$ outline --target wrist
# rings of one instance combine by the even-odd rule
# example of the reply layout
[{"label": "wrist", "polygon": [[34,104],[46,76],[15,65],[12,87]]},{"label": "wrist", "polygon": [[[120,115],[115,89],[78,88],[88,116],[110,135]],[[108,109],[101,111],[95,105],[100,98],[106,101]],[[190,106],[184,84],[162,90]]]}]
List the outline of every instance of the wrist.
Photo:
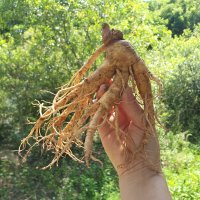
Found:
[{"label": "wrist", "polygon": [[155,175],[162,175],[162,172],[160,167],[156,168],[158,169],[152,167],[146,163],[145,163],[141,161],[134,165],[127,166],[125,169],[118,169],[118,172],[119,182],[126,181],[130,182],[130,181],[138,183],[138,181],[141,181],[146,180]]},{"label": "wrist", "polygon": [[119,185],[120,189],[121,197],[122,200],[171,200],[171,198],[165,179],[163,174],[161,170],[160,171],[156,171],[152,169],[147,166],[143,165],[139,166],[138,164],[137,170],[133,168],[119,176]]},{"label": "wrist", "polygon": [[120,177],[126,174],[133,176],[137,176],[141,173],[143,174],[145,171],[145,174],[148,174],[153,172],[160,173],[161,171],[160,159],[153,163],[149,160],[145,160],[145,159],[141,157],[136,157],[138,158],[134,160],[130,160],[130,162],[125,162],[124,164],[118,165],[117,165],[116,169],[119,177]]}]

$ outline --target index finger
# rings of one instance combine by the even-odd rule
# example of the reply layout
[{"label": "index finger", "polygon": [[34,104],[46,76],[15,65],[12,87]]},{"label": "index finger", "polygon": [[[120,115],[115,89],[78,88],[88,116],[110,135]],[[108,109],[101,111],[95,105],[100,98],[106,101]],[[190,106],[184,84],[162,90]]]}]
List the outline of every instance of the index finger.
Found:
[{"label": "index finger", "polygon": [[124,91],[122,96],[122,100],[119,105],[119,109],[123,110],[123,111],[131,122],[135,125],[142,128],[143,126],[144,128],[144,112],[143,110],[137,101],[135,97],[132,92],[132,89],[129,87],[127,87]]}]

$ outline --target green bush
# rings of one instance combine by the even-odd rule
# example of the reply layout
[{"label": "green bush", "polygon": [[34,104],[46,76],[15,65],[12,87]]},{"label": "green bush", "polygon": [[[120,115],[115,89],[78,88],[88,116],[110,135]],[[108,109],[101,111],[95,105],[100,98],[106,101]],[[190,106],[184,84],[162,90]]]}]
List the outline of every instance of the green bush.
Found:
[{"label": "green bush", "polygon": [[[180,42],[179,45],[185,43],[180,50],[180,53],[184,56],[183,60],[179,62],[168,80],[165,81],[165,86],[163,96],[164,103],[167,111],[168,112],[167,127],[172,129],[175,132],[182,131],[180,132],[188,131],[192,134],[190,138],[192,142],[198,142],[200,129],[199,123],[200,125],[200,72],[199,68],[200,64],[200,50],[199,52],[200,47],[199,43],[194,43],[198,41],[199,37],[194,36],[193,39],[186,41]],[[190,43],[195,42],[192,44]]]},{"label": "green bush", "polygon": [[184,199],[189,200],[195,200],[200,198],[199,187],[200,189],[200,158],[199,149],[188,141],[188,132],[183,133],[175,134],[171,132],[165,133],[160,130],[161,151],[161,155],[164,174],[165,174],[170,191],[174,200]]},{"label": "green bush", "polygon": [[[107,1],[95,0],[78,1],[48,0],[9,0],[0,2],[0,56],[0,166],[0,199],[10,200],[14,199],[19,200],[24,199],[39,200],[57,199],[64,200],[82,200],[86,199],[97,200],[112,200],[119,199],[119,193],[117,176],[103,151],[102,146],[98,139],[95,144],[94,151],[103,162],[104,167],[92,162],[90,170],[66,157],[61,160],[58,167],[54,166],[52,169],[44,171],[39,169],[51,162],[52,156],[50,152],[42,152],[39,147],[35,148],[25,164],[21,164],[13,150],[17,150],[21,139],[27,135],[31,127],[26,124],[28,118],[34,122],[38,116],[38,108],[32,105],[35,99],[52,102],[53,95],[42,91],[47,90],[54,93],[62,85],[67,82],[77,69],[82,66],[89,56],[101,43],[100,31],[101,23],[106,22],[110,23],[112,27],[119,28],[125,33],[125,38],[131,42],[153,72],[164,81],[164,90],[163,101],[157,105],[162,114],[161,121],[166,122],[167,126],[172,132],[166,135],[160,130],[163,165],[170,189],[174,199],[199,199],[198,189],[199,185],[199,155],[198,150],[188,142],[187,137],[198,144],[199,120],[199,63],[200,58],[199,51],[199,27],[193,30],[199,15],[198,7],[189,2],[188,12],[183,12],[182,7],[186,8],[186,1],[180,0],[182,4],[173,9],[174,1],[170,1],[170,5],[166,6],[167,1],[153,6],[154,1],[149,1],[129,0],[125,2],[116,0]],[[173,35],[184,32],[183,36],[171,38],[171,31],[166,28],[170,22]],[[95,64],[93,68],[99,66],[102,61],[102,56]],[[185,27],[189,28],[194,31],[181,29]],[[80,156],[82,151],[76,150]],[[163,20],[160,15],[169,20]],[[183,21],[187,23],[182,27]]]}]

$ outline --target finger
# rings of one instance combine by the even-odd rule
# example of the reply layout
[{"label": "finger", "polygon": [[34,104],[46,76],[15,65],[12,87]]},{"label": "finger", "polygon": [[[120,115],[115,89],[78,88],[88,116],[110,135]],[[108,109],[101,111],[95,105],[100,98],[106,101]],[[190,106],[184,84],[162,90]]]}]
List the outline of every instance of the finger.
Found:
[{"label": "finger", "polygon": [[[112,128],[109,122],[109,119],[112,114],[113,111],[110,111],[110,112],[106,118],[108,119],[103,119],[101,120],[101,124],[99,128],[98,128],[101,139],[105,137],[105,135],[114,131],[114,130],[113,126]],[[109,83],[107,84],[102,84],[96,94],[96,99],[99,100],[108,89],[109,87]]]},{"label": "finger", "polygon": [[144,125],[144,117],[143,110],[138,103],[136,99],[133,95],[132,91],[130,87],[127,87],[124,92],[122,96],[122,100],[118,106],[120,110],[124,112],[128,119],[128,120],[132,121],[133,124],[137,126],[142,128]]},{"label": "finger", "polygon": [[109,86],[108,84],[102,84],[96,94],[96,98],[99,100],[107,90],[108,90]]},{"label": "finger", "polygon": [[[130,120],[129,121],[126,115],[126,114],[123,109],[120,109],[120,107],[117,107],[119,113],[118,118],[118,123],[120,128],[123,129],[129,126]],[[117,110],[111,109],[109,112],[108,119],[110,120],[106,122],[105,121],[104,125],[102,125],[101,131],[105,132],[106,131],[111,131],[115,128],[110,128],[109,122],[114,122],[112,121],[116,120],[116,116],[113,116],[113,113]],[[104,84],[102,84],[97,92],[96,97],[97,100],[99,100],[108,89],[111,84],[112,84],[112,80],[111,79],[108,83]]]},{"label": "finger", "polygon": [[130,121],[127,115],[123,109],[122,109],[120,105],[118,106],[117,107],[118,111],[118,115],[114,117],[118,117],[118,119],[115,118],[115,120],[118,120],[118,122],[120,129],[124,130],[125,129],[129,126],[130,122]]},{"label": "finger", "polygon": [[112,79],[110,79],[110,80],[100,86],[96,94],[96,99],[99,100],[108,89],[109,87],[112,83]]}]

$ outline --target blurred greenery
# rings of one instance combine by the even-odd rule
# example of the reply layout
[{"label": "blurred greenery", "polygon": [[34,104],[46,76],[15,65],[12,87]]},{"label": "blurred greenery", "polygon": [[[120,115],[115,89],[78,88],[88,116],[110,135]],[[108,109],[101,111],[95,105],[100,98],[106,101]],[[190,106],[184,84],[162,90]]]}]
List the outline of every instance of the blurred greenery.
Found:
[{"label": "blurred greenery", "polygon": [[[192,200],[200,199],[200,135],[200,69],[200,4],[198,0],[153,0],[149,1],[141,0],[109,0],[75,0],[0,0],[0,146],[0,199],[9,200],[15,199],[48,200],[46,199],[75,200],[95,199],[100,200],[112,200],[119,199],[119,192],[117,176],[106,156],[97,136],[94,151],[103,162],[104,166],[93,163],[89,169],[67,157],[61,160],[58,167],[54,167],[50,170],[39,170],[49,162],[52,154],[41,151],[40,147],[35,148],[26,163],[22,164],[16,152],[22,138],[27,135],[30,130],[31,126],[27,125],[27,119],[34,121],[38,116],[38,108],[32,105],[37,100],[51,102],[54,95],[45,91],[56,92],[56,88],[66,83],[77,69],[81,67],[94,50],[101,44],[101,24],[106,21],[112,26],[123,31],[126,39],[132,43],[137,51],[144,60],[152,72],[162,80],[164,87],[161,98],[155,102],[161,120],[168,130],[167,133],[158,127],[161,145],[162,164],[173,199],[185,199]],[[93,68],[97,68],[102,61],[101,56],[95,63]]]}]

